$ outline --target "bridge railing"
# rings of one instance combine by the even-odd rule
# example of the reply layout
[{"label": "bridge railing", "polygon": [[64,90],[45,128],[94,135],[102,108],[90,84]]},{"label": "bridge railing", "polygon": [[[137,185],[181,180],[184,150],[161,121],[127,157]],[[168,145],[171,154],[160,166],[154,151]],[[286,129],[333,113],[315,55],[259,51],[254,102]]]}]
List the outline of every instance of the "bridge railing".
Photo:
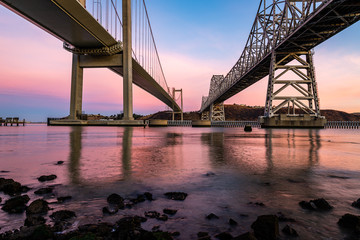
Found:
[{"label": "bridge railing", "polygon": [[241,127],[250,126],[256,128],[261,128],[261,124],[257,121],[212,121],[211,124],[212,127],[223,127],[230,128]]},{"label": "bridge railing", "polygon": [[[160,86],[171,96],[171,90],[168,86],[161,63],[151,26],[145,2],[145,0],[131,0],[132,14],[132,53],[133,57]],[[119,42],[123,41],[122,31],[123,27],[122,20],[122,0],[86,0],[86,8],[99,23]]]},{"label": "bridge railing", "polygon": [[360,121],[328,121],[325,126],[325,128],[345,129],[359,129],[360,127]]}]

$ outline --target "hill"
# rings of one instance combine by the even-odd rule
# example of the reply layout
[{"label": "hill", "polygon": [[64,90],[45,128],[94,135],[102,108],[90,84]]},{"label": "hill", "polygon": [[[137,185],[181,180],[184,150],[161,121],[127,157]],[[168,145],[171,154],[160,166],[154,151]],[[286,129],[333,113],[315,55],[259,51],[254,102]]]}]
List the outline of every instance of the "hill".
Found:
[{"label": "hill", "polygon": [[[231,121],[239,121],[241,120],[256,121],[260,115],[261,117],[264,113],[264,107],[260,107],[256,106],[256,107],[251,106],[232,104],[234,105],[224,105],[225,111],[225,116],[226,120]],[[360,116],[356,114],[350,114],[342,111],[332,110],[321,110],[321,114],[326,117],[327,121],[360,121]],[[140,119],[146,120],[153,119],[163,119],[172,120],[172,112],[163,111],[159,112],[153,114],[141,117]],[[184,115],[184,120],[199,120],[202,116],[197,112],[185,112]],[[179,114],[175,115],[175,120],[179,120],[180,118]],[[282,113],[286,113],[286,109],[283,109]]]}]

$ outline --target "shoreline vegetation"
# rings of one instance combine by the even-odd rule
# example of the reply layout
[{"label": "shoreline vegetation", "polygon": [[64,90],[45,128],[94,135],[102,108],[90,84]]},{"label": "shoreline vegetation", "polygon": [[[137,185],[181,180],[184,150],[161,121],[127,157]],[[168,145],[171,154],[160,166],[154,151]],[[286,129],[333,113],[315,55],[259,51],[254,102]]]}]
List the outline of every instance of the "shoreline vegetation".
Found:
[{"label": "shoreline vegetation", "polygon": [[[226,121],[257,121],[259,116],[263,116],[264,112],[264,107],[258,106],[250,106],[234,104],[224,104],[225,112],[225,117]],[[321,115],[325,117],[328,121],[360,121],[360,113],[348,113],[341,111],[335,110],[325,109],[321,111]],[[160,111],[152,114],[146,115],[134,114],[134,120],[149,120],[153,119],[168,120],[172,120],[172,113],[169,109],[169,111]],[[122,112],[121,114],[115,114],[110,116],[106,116],[99,114],[83,114],[80,119],[87,120],[121,120],[123,116]],[[190,112],[184,112],[183,120],[201,120],[201,114],[195,110]],[[175,113],[175,120],[180,120],[180,115]],[[286,113],[286,109],[282,109],[281,113]],[[30,122],[33,123],[42,123],[40,122]]]}]

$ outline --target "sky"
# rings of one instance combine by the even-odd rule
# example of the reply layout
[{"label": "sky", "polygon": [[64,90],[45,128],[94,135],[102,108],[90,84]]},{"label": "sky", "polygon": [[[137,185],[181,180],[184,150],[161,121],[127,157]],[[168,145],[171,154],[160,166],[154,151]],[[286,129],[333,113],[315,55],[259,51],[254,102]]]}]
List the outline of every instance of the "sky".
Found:
[{"label": "sky", "polygon": [[[196,111],[200,109],[201,97],[207,95],[212,75],[226,75],[241,55],[253,23],[258,7],[259,1],[231,0],[146,0],[147,7],[155,40],[168,85],[177,89],[183,89],[185,111]],[[0,5],[0,117],[18,117],[33,121],[45,121],[47,117],[62,117],[69,115],[72,54],[62,48],[62,42]],[[360,21],[316,48],[314,58],[321,109],[334,109],[349,112],[360,112],[360,46],[358,42],[360,38]],[[122,78],[107,69],[84,69],[83,109],[86,113],[110,115],[120,113],[122,109]],[[267,77],[226,101],[227,104],[265,105]],[[134,85],[134,114],[148,114],[168,109],[163,103]]]}]

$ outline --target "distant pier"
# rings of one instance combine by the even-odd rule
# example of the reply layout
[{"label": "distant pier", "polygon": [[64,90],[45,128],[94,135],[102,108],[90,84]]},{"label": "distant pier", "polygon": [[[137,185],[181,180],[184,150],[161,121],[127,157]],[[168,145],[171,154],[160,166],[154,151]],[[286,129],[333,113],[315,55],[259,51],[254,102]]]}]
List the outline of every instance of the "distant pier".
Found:
[{"label": "distant pier", "polygon": [[17,126],[21,125],[25,126],[25,119],[24,119],[21,121],[19,121],[19,117],[6,117],[4,120],[1,116],[0,119],[0,126]]}]

